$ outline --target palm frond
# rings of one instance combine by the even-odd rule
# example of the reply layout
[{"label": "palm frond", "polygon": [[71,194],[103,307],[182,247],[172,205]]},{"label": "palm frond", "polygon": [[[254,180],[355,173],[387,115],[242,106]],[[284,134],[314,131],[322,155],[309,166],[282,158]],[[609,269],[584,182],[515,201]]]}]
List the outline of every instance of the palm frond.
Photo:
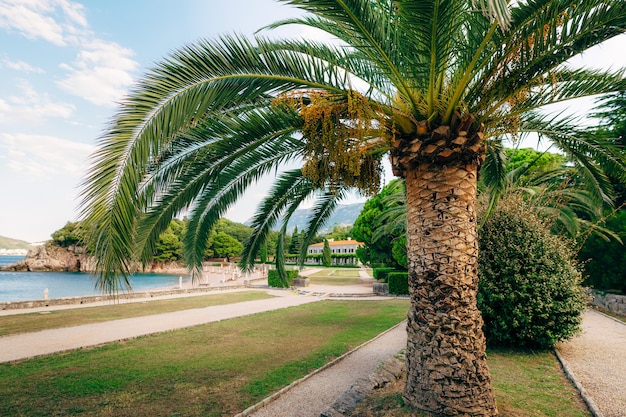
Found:
[{"label": "palm frond", "polygon": [[473,0],[473,4],[477,5],[483,14],[495,21],[505,30],[509,28],[511,19],[511,11],[509,5],[509,1],[505,0]]},{"label": "palm frond", "polygon": [[406,187],[404,181],[399,179],[390,182],[387,189],[388,194],[381,199],[382,207],[382,213],[378,218],[374,226],[371,241],[375,242],[385,236],[399,236],[403,235],[407,228]]},{"label": "palm frond", "polygon": [[144,261],[150,259],[153,252],[153,246],[159,235],[179,211],[193,205],[199,195],[205,194],[209,188],[217,195],[229,187],[239,188],[228,205],[233,204],[245,189],[264,174],[277,167],[284,161],[297,155],[301,146],[301,139],[294,139],[291,135],[297,127],[298,120],[294,120],[293,115],[284,113],[278,109],[264,111],[255,111],[237,115],[226,114],[227,123],[218,122],[214,119],[201,124],[180,139],[181,143],[172,151],[170,158],[163,159],[149,174],[141,190],[146,190],[148,211],[138,231],[137,247]]},{"label": "palm frond", "polygon": [[[441,99],[449,99],[448,95],[445,75],[454,76],[454,70],[460,63],[460,51],[467,55],[467,33],[465,23],[469,20],[474,22],[477,16],[471,12],[468,2],[460,1],[440,1],[427,2],[398,2],[398,13],[400,17],[398,25],[401,29],[401,38],[398,42],[405,42],[411,46],[412,53],[401,56],[407,61],[406,65],[412,69],[410,73],[412,84],[422,88],[427,105],[425,117],[430,120],[437,118],[443,118],[442,123],[448,123],[450,115],[446,114],[449,107],[457,107],[447,101],[442,103]],[[456,96],[457,102],[460,98]]]},{"label": "palm frond", "polygon": [[397,43],[402,41],[402,33],[398,32],[397,12],[396,7],[401,3],[396,3],[384,1],[354,0],[332,1],[317,0],[313,1],[287,0],[283,2],[299,7],[315,16],[279,22],[278,25],[297,23],[321,30],[335,37],[356,50],[369,60],[380,74],[381,70],[385,77],[414,108],[419,107],[412,101],[411,86],[412,80],[406,78],[402,66],[402,49],[397,47]]},{"label": "palm frond", "polygon": [[610,141],[595,137],[588,132],[580,129],[574,118],[560,118],[550,115],[529,112],[524,115],[520,125],[520,131],[524,133],[535,133],[548,140],[566,155],[577,168],[588,191],[594,195],[599,203],[610,201],[613,193],[612,186],[605,173],[609,173],[623,179],[626,174],[626,159],[622,152]]},{"label": "palm frond", "polygon": [[487,148],[487,155],[481,171],[482,181],[489,190],[489,201],[485,210],[485,214],[481,223],[481,226],[491,214],[495,208],[499,199],[502,195],[507,185],[508,176],[507,173],[507,164],[508,158],[501,143],[491,140]]},{"label": "palm frond", "polygon": [[253,232],[244,244],[240,266],[245,269],[249,269],[253,266],[257,254],[261,247],[265,242],[269,233],[272,229],[281,219],[287,207],[294,201],[302,202],[314,191],[309,180],[302,176],[301,170],[295,169],[284,173],[279,177],[268,195],[262,202],[254,216],[251,225]]},{"label": "palm frond", "polygon": [[102,275],[107,281],[120,274],[126,276],[135,257],[134,246],[135,227],[150,198],[147,194],[140,200],[134,191],[142,187],[142,181],[149,170],[171,147],[176,138],[196,127],[199,122],[224,112],[237,111],[256,105],[267,107],[271,100],[271,95],[282,88],[313,87],[334,88],[321,65],[305,65],[290,52],[269,49],[265,54],[262,47],[269,42],[259,39],[256,45],[239,37],[226,37],[215,43],[201,42],[178,51],[148,74],[125,101],[106,133],[100,140],[100,150],[93,156],[94,162],[83,185],[82,217],[95,227],[94,239],[99,271],[113,271]]},{"label": "palm frond", "polygon": [[468,99],[490,114],[505,103],[525,94],[539,94],[540,90],[533,92],[532,88],[549,82],[553,71],[557,70],[571,58],[600,43],[626,31],[626,4],[620,0],[611,0],[600,2],[579,2],[571,0],[538,0],[518,3],[512,10],[513,14],[511,30],[494,36],[494,50],[481,76],[468,95]]}]

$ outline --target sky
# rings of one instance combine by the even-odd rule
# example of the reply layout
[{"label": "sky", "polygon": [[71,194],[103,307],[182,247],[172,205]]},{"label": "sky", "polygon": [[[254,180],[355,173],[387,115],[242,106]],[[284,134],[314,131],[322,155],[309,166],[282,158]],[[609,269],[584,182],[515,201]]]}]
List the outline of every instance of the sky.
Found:
[{"label": "sky", "polygon": [[[95,148],[96,141],[115,112],[117,103],[137,78],[171,51],[200,38],[214,38],[220,34],[237,32],[249,35],[266,24],[295,15],[294,9],[268,0],[157,0],[107,1],[37,0],[0,0],[0,236],[35,242],[47,240],[53,232],[78,217],[80,183],[88,167],[88,157]],[[228,216],[233,220],[243,222],[253,215],[254,205],[243,203]]]},{"label": "sky", "polygon": [[[269,0],[0,0],[0,236],[34,242],[48,240],[53,232],[78,218],[80,184],[88,168],[88,159],[107,123],[115,113],[116,104],[143,73],[173,50],[201,38],[214,38],[221,34],[235,32],[250,35],[268,23],[296,15],[296,10]],[[626,37],[622,36],[577,60],[579,64],[597,67],[626,68]],[[261,186],[252,191],[227,214],[228,219],[241,222],[251,218],[257,203],[268,188]],[[300,27],[288,35],[309,38],[318,35]]]}]

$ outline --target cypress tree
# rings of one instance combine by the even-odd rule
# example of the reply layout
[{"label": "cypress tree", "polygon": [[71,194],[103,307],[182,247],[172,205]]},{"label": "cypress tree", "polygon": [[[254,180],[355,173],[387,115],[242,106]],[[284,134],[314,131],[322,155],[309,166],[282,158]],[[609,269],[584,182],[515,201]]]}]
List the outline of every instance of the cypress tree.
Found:
[{"label": "cypress tree", "polygon": [[324,266],[328,267],[331,265],[332,259],[331,251],[329,243],[327,239],[324,239],[324,243],[322,257],[322,261]]}]

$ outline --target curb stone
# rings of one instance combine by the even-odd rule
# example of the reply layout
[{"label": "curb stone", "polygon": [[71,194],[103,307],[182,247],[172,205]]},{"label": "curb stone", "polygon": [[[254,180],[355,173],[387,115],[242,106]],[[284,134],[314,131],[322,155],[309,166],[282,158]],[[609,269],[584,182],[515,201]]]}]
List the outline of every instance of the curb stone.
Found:
[{"label": "curb stone", "polygon": [[234,417],[247,417],[251,415],[255,412],[280,398],[294,388],[312,377],[336,364],[358,350],[364,347],[400,326],[406,326],[406,320],[405,320],[379,334],[373,338],[367,341],[339,357],[299,379],[266,398],[235,415]]},{"label": "curb stone", "polygon": [[568,378],[575,386],[581,396],[583,400],[594,417],[604,417],[604,416],[596,405],[592,398],[587,395],[586,391],[576,377],[567,364],[565,360],[560,354],[556,348],[554,351],[565,373]]}]

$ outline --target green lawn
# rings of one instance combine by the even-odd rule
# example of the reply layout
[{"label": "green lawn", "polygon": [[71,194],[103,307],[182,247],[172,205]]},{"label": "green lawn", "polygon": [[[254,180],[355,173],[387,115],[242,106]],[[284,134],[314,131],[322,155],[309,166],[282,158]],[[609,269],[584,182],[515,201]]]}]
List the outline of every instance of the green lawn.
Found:
[{"label": "green lawn", "polygon": [[343,269],[337,268],[322,268],[321,270],[308,276],[310,280],[311,284],[320,285],[349,285],[360,284],[361,281],[358,269],[350,268]]},{"label": "green lawn", "polygon": [[[343,301],[331,300],[178,330],[66,353],[46,356],[9,364],[0,364],[0,416],[216,416],[233,415],[403,320],[406,316],[409,301],[401,300]],[[563,374],[553,353],[504,350],[489,350],[488,357],[500,414],[509,417],[586,417],[590,416],[572,385]],[[65,316],[27,314],[0,318],[0,322],[5,329],[5,319],[15,319],[12,333],[32,328],[56,327],[63,320],[101,320],[243,301],[267,296],[261,292],[236,293],[58,311]],[[416,411],[401,407],[401,383],[371,397],[358,415],[363,416],[421,416]]]},{"label": "green lawn", "polygon": [[235,414],[403,320],[409,303],[401,299],[380,301],[324,301],[302,306],[223,321],[73,352],[42,357],[11,364],[0,364],[0,416],[222,416]]}]

